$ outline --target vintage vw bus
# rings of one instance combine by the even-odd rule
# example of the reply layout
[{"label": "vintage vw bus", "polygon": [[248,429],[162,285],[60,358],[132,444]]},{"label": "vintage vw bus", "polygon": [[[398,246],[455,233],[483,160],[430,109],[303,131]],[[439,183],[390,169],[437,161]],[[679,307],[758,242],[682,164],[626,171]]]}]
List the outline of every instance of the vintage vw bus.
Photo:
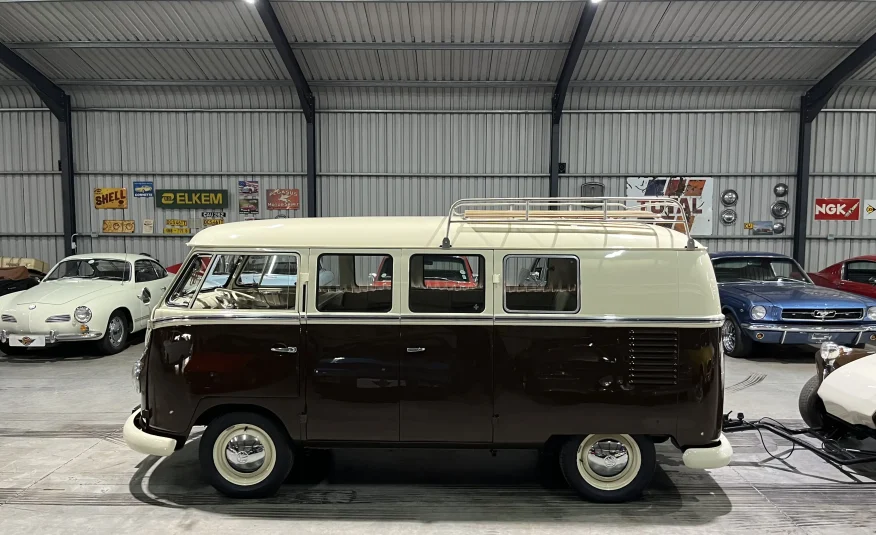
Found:
[{"label": "vintage vw bus", "polygon": [[[585,499],[620,502],[637,496],[649,483],[656,463],[654,442],[670,440],[682,451],[685,465],[700,469],[726,466],[733,451],[722,433],[723,362],[720,342],[721,314],[714,272],[705,249],[690,238],[686,220],[665,214],[683,213],[675,199],[588,199],[570,199],[485,199],[457,201],[447,217],[283,219],[226,224],[202,230],[190,241],[191,254],[152,316],[145,352],[132,373],[142,401],[123,428],[127,444],[138,452],[167,456],[183,446],[193,426],[207,426],[199,442],[203,474],[220,492],[237,497],[269,496],[281,486],[300,448],[429,446],[433,447],[540,448],[555,454],[570,485]],[[472,284],[436,284],[464,268]]]}]

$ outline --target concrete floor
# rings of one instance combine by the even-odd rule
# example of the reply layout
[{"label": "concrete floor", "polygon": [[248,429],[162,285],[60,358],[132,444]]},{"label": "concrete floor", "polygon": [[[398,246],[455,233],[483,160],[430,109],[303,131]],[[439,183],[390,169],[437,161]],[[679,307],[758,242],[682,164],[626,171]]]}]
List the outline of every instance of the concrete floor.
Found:
[{"label": "concrete floor", "polygon": [[[722,532],[787,533],[876,533],[876,471],[841,472],[800,449],[785,461],[771,460],[753,431],[729,436],[736,450],[731,467],[710,471],[688,470],[673,447],[658,446],[659,466],[651,488],[640,502],[609,506],[581,502],[556,479],[554,471],[539,469],[533,452],[501,452],[494,458],[482,451],[387,451],[361,450],[336,452],[331,462],[315,462],[271,500],[237,501],[224,498],[199,479],[196,438],[183,450],[164,460],[137,454],[124,446],[120,427],[137,401],[128,372],[143,348],[140,342],[118,356],[96,358],[82,347],[25,357],[0,357],[0,533],[217,533],[221,532],[327,534],[355,532],[378,535],[436,533],[551,534],[590,533],[713,533]],[[775,359],[728,360],[726,409],[752,417],[769,416],[798,423],[797,396],[802,385],[814,372],[811,352],[788,352]],[[776,455],[789,448],[764,435],[765,446]]]}]

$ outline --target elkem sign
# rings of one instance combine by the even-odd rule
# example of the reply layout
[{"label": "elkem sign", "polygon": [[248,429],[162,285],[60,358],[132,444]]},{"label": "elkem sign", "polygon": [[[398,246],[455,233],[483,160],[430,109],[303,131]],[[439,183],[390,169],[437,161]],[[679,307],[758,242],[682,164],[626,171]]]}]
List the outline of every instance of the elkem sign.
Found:
[{"label": "elkem sign", "polygon": [[815,203],[814,220],[857,221],[860,217],[860,199],[854,198],[816,198]]},{"label": "elkem sign", "polygon": [[156,207],[168,209],[221,208],[226,208],[228,205],[228,190],[155,190]]}]

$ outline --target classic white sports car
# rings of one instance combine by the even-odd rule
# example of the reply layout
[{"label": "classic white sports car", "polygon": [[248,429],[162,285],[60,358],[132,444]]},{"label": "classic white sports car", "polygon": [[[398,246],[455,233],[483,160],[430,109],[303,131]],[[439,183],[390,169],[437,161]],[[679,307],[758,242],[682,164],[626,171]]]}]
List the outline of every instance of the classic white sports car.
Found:
[{"label": "classic white sports car", "polygon": [[70,341],[98,341],[101,351],[106,354],[117,353],[127,347],[129,334],[145,328],[152,310],[174,278],[156,260],[144,255],[95,253],[67,257],[52,268],[39,285],[24,291],[0,297],[0,351],[9,354],[21,354],[32,348],[40,348]]}]

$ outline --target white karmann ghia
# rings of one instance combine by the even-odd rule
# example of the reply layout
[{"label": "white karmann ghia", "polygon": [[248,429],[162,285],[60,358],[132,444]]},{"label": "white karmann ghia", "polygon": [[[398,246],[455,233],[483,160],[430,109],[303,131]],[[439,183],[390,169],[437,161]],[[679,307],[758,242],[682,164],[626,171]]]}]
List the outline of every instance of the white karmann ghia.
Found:
[{"label": "white karmann ghia", "polygon": [[95,253],[67,257],[53,267],[40,284],[28,290],[0,297],[0,351],[7,354],[21,354],[32,348],[41,348],[62,342],[85,341],[98,341],[100,349],[105,354],[117,353],[127,347],[129,334],[146,328],[150,313],[173,278],[155,259],[144,255]]}]

